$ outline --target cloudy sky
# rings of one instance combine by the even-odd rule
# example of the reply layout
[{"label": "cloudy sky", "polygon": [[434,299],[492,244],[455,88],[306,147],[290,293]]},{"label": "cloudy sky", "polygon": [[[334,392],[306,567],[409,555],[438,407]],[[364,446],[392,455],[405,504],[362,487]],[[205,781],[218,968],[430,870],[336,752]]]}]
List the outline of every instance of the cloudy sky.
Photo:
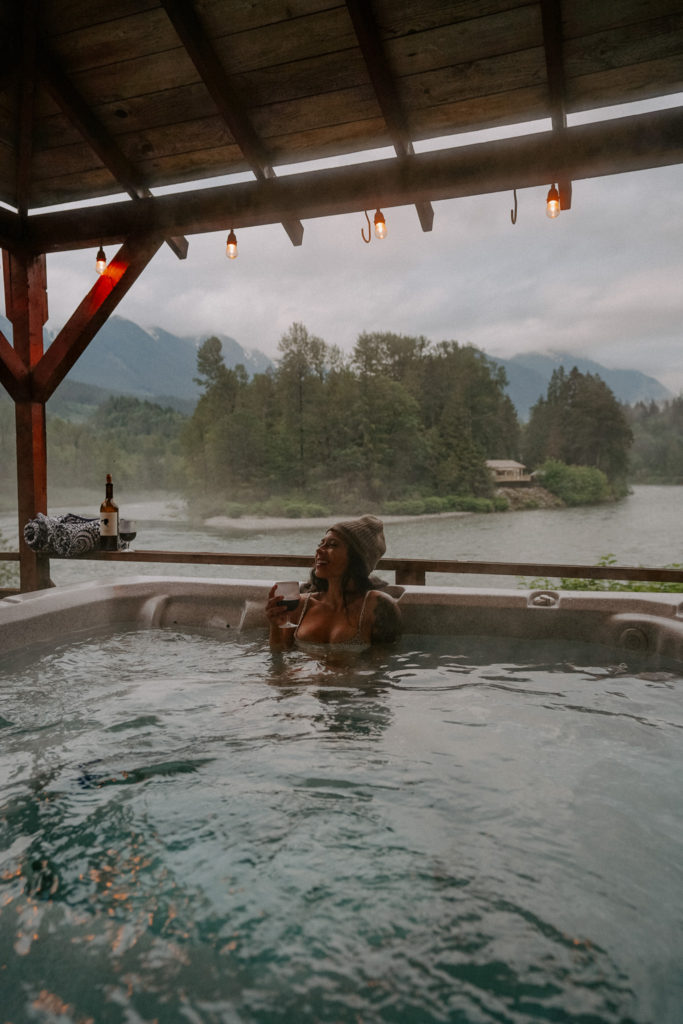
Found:
[{"label": "cloudy sky", "polygon": [[[683,388],[683,168],[675,167],[574,182],[572,208],[553,221],[544,216],[547,187],[518,191],[518,223],[511,225],[512,192],[436,203],[433,232],[423,233],[414,208],[386,209],[388,238],[362,243],[363,214],[306,221],[303,246],[293,247],[281,226],[244,229],[238,233],[239,258],[231,262],[225,258],[225,233],[191,236],[188,259],[180,262],[165,245],[116,311],[144,327],[159,326],[180,335],[229,334],[244,346],[275,356],[279,339],[295,320],[326,341],[349,351],[362,331],[385,330],[473,344],[490,354],[504,357],[525,351],[561,350],[588,357],[611,367],[638,369],[656,377],[677,395]],[[50,328],[59,329],[93,282],[94,252],[82,250],[48,257]],[[666,105],[683,102],[681,95]]]}]

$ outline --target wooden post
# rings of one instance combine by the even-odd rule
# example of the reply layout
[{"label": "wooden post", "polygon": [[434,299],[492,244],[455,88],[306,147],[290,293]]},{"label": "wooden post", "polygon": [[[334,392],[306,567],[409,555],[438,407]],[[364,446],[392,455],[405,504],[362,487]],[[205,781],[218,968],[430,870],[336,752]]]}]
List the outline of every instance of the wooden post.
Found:
[{"label": "wooden post", "polygon": [[[18,521],[20,564],[20,589],[23,593],[51,586],[49,558],[36,553],[25,544],[23,530],[25,523],[39,512],[47,513],[46,411],[44,401],[35,399],[28,388],[21,388],[15,399],[18,505]],[[3,263],[7,318],[13,323],[13,349],[29,375],[42,357],[43,353],[43,326],[47,319],[47,299],[45,255],[31,256],[3,252]]]},{"label": "wooden post", "polygon": [[45,404],[41,402],[17,401],[15,408],[18,492],[18,515],[20,566],[20,591],[24,592],[42,589],[51,586],[49,558],[30,549],[24,540],[23,531],[25,523],[39,512],[47,514],[47,486],[46,427]]},{"label": "wooden post", "polygon": [[416,560],[411,560],[396,564],[395,571],[395,581],[397,585],[413,585],[424,586],[426,583],[426,574],[423,567],[411,563]]},{"label": "wooden post", "polygon": [[162,243],[161,236],[128,239],[110,262],[104,275],[98,279],[47,350],[43,352],[43,327],[48,318],[45,256],[22,252],[3,252],[3,262],[7,317],[13,323],[13,346],[0,333],[0,382],[16,401],[18,516],[20,547],[20,588],[22,592],[51,586],[48,558],[32,551],[24,542],[23,529],[26,522],[40,512],[47,512],[46,402],[86,348],[96,333],[146,267]]}]

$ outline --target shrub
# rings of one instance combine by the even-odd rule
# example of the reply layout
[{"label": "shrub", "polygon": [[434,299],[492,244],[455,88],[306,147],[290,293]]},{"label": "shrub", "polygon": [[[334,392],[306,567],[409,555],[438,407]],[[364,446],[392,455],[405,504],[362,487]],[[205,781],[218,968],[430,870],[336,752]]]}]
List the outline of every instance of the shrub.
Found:
[{"label": "shrub", "polygon": [[384,514],[393,515],[418,515],[425,512],[425,500],[420,498],[410,498],[391,501],[385,503],[383,509]]},{"label": "shrub", "polygon": [[607,477],[602,471],[594,467],[582,466],[569,466],[556,460],[548,460],[538,469],[537,474],[543,487],[558,497],[568,506],[599,503],[610,499],[612,495]]},{"label": "shrub", "polygon": [[427,497],[424,501],[424,512],[431,514],[437,514],[445,512],[449,510],[448,500],[444,497],[433,496],[431,497]]},{"label": "shrub", "polygon": [[493,499],[468,496],[456,496],[453,504],[453,508],[460,511],[467,511],[477,513],[488,513],[494,511],[494,503]]},{"label": "shrub", "polygon": [[[538,578],[527,581],[522,578],[518,580],[518,585],[524,589],[556,589],[576,591],[637,592],[683,593],[683,583],[651,581],[625,581],[609,579],[574,578],[569,577],[554,581],[547,578]],[[597,564],[603,566],[616,565],[616,558],[612,553],[600,557]],[[683,569],[683,565],[675,563],[665,567],[678,570]]]},{"label": "shrub", "polygon": [[315,503],[295,499],[286,501],[283,503],[283,515],[288,518],[318,518],[323,517],[328,514],[326,507]]}]

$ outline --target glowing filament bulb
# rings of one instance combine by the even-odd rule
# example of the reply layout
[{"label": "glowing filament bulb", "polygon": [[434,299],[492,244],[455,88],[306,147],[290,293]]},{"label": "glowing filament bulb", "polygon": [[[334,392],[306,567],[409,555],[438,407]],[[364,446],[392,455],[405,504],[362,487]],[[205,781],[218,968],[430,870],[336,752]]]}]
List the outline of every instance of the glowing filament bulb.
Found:
[{"label": "glowing filament bulb", "polygon": [[106,257],[102,246],[100,246],[96,256],[96,269],[98,274],[100,275],[104,274],[107,265],[106,261]]},{"label": "glowing filament bulb", "polygon": [[550,187],[547,197],[546,213],[549,218],[556,218],[560,212],[560,200],[558,191],[554,184]]},{"label": "glowing filament bulb", "polygon": [[238,256],[237,247],[237,243],[235,234],[233,230],[231,230],[228,235],[226,247],[226,254],[229,259],[234,259]]},{"label": "glowing filament bulb", "polygon": [[375,214],[374,219],[374,227],[376,238],[382,239],[386,237],[387,231],[385,219],[383,213],[378,209]]}]

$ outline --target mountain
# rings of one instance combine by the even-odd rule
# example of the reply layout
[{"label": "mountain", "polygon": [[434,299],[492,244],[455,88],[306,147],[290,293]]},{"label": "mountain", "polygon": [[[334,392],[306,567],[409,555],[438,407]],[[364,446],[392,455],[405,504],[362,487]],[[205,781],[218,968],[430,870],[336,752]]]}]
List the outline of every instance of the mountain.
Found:
[{"label": "mountain", "polygon": [[[68,375],[52,401],[56,402],[58,393],[69,385],[83,384],[112,393],[122,393],[166,404],[178,405],[174,398],[195,404],[200,388],[192,379],[197,373],[196,363],[197,349],[208,336],[180,337],[160,328],[145,329],[123,317],[113,316],[102,327]],[[271,360],[259,350],[246,350],[230,336],[220,335],[226,365],[231,368],[241,362],[249,375],[262,372],[272,365]],[[11,323],[0,315],[0,330],[11,339]],[[53,339],[46,336],[46,346]]]},{"label": "mountain", "polygon": [[[199,394],[199,388],[194,382],[197,349],[208,336],[181,337],[157,327],[146,330],[133,322],[113,315],[100,330],[50,401],[49,412],[70,419],[77,419],[112,393],[122,393],[170,406],[190,415]],[[581,372],[600,375],[619,401],[629,404],[669,399],[673,396],[659,381],[636,370],[610,369],[594,361],[562,352],[531,352],[504,359],[490,358],[505,369],[508,381],[507,391],[521,419],[528,419],[530,409],[540,397],[545,395],[553,371],[562,365],[568,373],[575,365]],[[241,362],[249,375],[264,372],[274,364],[262,351],[245,349],[231,336],[219,335],[226,365],[232,369]],[[0,314],[0,330],[11,340],[11,324]],[[46,335],[46,345],[52,340]]]},{"label": "mountain", "polygon": [[545,396],[553,371],[562,367],[569,373],[574,366],[582,373],[598,375],[611,389],[618,401],[631,406],[639,401],[661,401],[673,397],[670,391],[656,379],[636,370],[611,369],[591,360],[567,353],[555,352],[542,353],[529,352],[506,359],[494,358],[494,362],[503,367],[508,379],[507,391],[521,419],[528,419],[530,409],[540,397]]}]

